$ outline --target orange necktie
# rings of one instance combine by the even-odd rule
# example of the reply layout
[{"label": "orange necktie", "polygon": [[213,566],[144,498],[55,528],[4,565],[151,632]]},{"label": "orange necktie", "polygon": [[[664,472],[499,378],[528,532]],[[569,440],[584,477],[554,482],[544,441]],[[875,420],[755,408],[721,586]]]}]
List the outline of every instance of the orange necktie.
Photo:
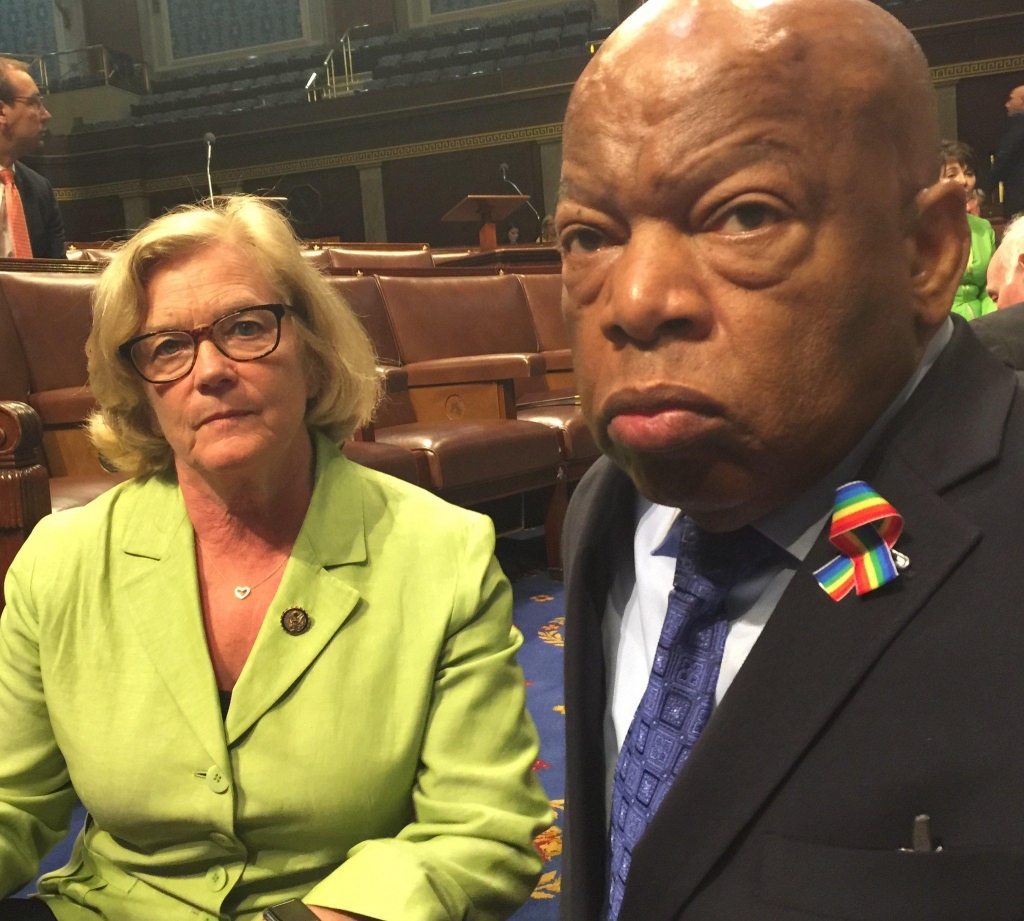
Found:
[{"label": "orange necktie", "polygon": [[15,258],[32,258],[33,254],[28,230],[20,194],[15,184],[13,169],[0,169],[0,180],[4,187],[4,199],[13,245],[13,254]]}]

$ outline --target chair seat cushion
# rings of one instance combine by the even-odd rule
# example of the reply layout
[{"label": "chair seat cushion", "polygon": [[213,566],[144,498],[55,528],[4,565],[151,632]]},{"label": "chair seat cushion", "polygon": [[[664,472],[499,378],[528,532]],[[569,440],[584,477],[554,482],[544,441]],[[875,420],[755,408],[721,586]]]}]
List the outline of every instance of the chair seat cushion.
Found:
[{"label": "chair seat cushion", "polygon": [[420,453],[425,459],[431,487],[435,489],[448,489],[496,481],[505,481],[545,471],[556,474],[562,464],[558,432],[549,427],[517,420],[482,419],[453,422],[413,423],[378,429],[375,435],[377,442],[400,446]]},{"label": "chair seat cushion", "polygon": [[366,467],[401,479],[419,486],[420,480],[416,456],[406,448],[395,445],[377,442],[364,442],[348,441],[342,447],[343,453],[351,460]]},{"label": "chair seat cushion", "polygon": [[556,405],[524,406],[517,409],[517,417],[522,420],[547,426],[557,431],[560,436],[563,453],[567,461],[591,460],[597,458],[601,453],[592,433],[584,421],[580,406],[569,404]]}]

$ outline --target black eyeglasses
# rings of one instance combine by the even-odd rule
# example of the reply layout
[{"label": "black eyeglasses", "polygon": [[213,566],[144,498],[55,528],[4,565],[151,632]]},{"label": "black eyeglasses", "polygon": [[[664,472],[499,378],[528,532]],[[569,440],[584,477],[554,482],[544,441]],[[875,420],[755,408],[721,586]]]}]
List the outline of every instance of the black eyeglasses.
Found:
[{"label": "black eyeglasses", "polygon": [[143,379],[154,384],[171,383],[188,375],[194,367],[200,342],[207,337],[221,353],[233,361],[242,362],[258,360],[272,353],[279,345],[282,319],[289,307],[282,304],[269,304],[244,308],[225,315],[211,324],[191,330],[161,330],[137,336],[123,343],[118,350],[120,356],[131,364]]}]

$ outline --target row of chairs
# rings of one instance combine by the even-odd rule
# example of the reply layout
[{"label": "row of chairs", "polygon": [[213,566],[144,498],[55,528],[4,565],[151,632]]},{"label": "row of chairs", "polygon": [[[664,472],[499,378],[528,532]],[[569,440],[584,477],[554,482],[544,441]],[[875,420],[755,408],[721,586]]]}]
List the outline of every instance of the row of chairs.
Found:
[{"label": "row of chairs", "polygon": [[423,71],[515,58],[523,58],[532,54],[550,54],[563,48],[577,50],[582,53],[591,39],[602,40],[611,32],[611,25],[581,23],[558,28],[541,29],[535,32],[518,34],[510,37],[500,36],[482,41],[474,40],[454,45],[440,45],[428,50],[422,49],[399,54],[383,55],[373,68],[374,79],[386,78],[405,73],[413,74]]},{"label": "row of chairs", "polygon": [[365,85],[365,91],[370,92],[408,86],[490,75],[498,73],[507,73],[523,67],[534,67],[542,63],[568,57],[575,58],[582,58],[586,56],[585,46],[569,48],[561,48],[552,52],[535,52],[524,56],[520,55],[501,59],[497,61],[490,60],[469,64],[447,66],[443,70],[433,69],[410,73],[401,73],[391,76],[375,79]]},{"label": "row of chairs", "polygon": [[290,71],[258,77],[224,81],[200,87],[157,93],[142,98],[139,103],[132,106],[132,115],[143,116],[202,105],[214,105],[246,98],[255,98],[287,89],[302,89],[309,75],[308,71]]},{"label": "row of chairs", "polygon": [[468,21],[442,26],[403,31],[388,35],[353,41],[353,55],[357,70],[372,70],[381,56],[398,55],[445,46],[454,46],[468,42],[478,41],[482,42],[502,37],[507,39],[520,34],[531,34],[541,30],[591,23],[594,17],[593,5],[585,0],[576,0],[564,6]]},{"label": "row of chairs", "polygon": [[322,63],[329,51],[327,47],[315,47],[297,51],[264,53],[248,56],[239,60],[223,62],[168,75],[163,75],[153,81],[152,90],[154,94],[200,88],[235,80],[252,79],[305,70],[306,72]]},{"label": "row of chairs", "polygon": [[[456,503],[513,516],[521,523],[529,507],[545,522],[551,563],[556,566],[561,517],[570,488],[599,454],[576,404],[572,364],[560,311],[561,280],[557,271],[505,274],[410,270],[403,274],[380,275],[330,272],[330,281],[356,310],[375,345],[388,395],[374,422],[343,448],[354,460],[415,482]],[[101,266],[0,264],[0,399],[29,405],[41,419],[43,452],[49,478],[49,502],[55,510],[82,504],[117,482],[117,477],[104,472],[81,427],[94,405],[87,386],[84,347],[90,324],[89,300]],[[0,412],[0,468],[16,466],[19,423],[8,409]],[[0,476],[0,510],[21,500],[11,477]],[[0,519],[0,544],[16,542],[26,529]]]}]

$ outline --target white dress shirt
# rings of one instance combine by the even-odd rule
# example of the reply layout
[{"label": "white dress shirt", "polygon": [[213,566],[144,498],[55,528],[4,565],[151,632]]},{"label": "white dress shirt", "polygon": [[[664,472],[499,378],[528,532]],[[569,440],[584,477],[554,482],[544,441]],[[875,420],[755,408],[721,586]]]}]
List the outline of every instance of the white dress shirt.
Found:
[{"label": "white dress shirt", "polygon": [[[680,509],[655,504],[638,495],[633,546],[624,546],[614,565],[614,575],[601,626],[608,692],[604,721],[606,781],[606,815],[610,815],[614,771],[619,752],[647,686],[663,624],[674,579],[680,527]],[[784,561],[771,563],[735,586],[726,597],[725,607],[730,623],[716,690],[716,705],[721,701],[750,652],[789,583],[831,516],[836,488],[852,480],[887,425],[912,394],[950,340],[954,327],[949,319],[931,340],[917,369],[900,394],[840,465],[791,504],[752,525],[786,552]]]},{"label": "white dress shirt", "polygon": [[[6,206],[6,196],[4,192],[5,187],[0,182],[0,257],[7,258],[14,256],[14,249],[13,236],[10,229]],[[12,172],[16,172],[16,163],[10,167]]]}]

